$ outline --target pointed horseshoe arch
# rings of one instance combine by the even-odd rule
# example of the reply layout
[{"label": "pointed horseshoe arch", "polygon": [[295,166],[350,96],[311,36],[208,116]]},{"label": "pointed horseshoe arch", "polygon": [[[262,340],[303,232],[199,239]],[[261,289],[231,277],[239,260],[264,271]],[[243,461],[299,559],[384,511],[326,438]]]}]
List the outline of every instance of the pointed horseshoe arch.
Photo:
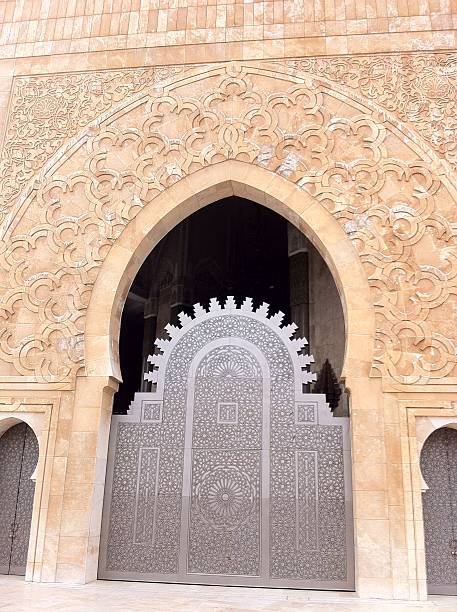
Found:
[{"label": "pointed horseshoe arch", "polygon": [[39,457],[39,444],[38,439],[32,427],[24,420],[12,417],[0,420],[0,574],[25,575],[27,564],[37,472]]},{"label": "pointed horseshoe arch", "polygon": [[118,356],[118,343],[121,313],[129,288],[142,263],[153,248],[172,228],[192,213],[224,197],[234,195],[246,198],[271,209],[283,216],[307,236],[323,257],[331,271],[339,292],[345,317],[346,337],[345,357],[342,375],[348,385],[353,377],[368,377],[371,370],[373,359],[375,328],[374,310],[367,278],[356,250],[339,223],[325,208],[297,186],[268,170],[237,161],[230,160],[203,169],[182,179],[157,197],[153,205],[144,208],[126,228],[108,253],[96,280],[87,312],[86,327],[86,376],[110,376],[121,380]]}]

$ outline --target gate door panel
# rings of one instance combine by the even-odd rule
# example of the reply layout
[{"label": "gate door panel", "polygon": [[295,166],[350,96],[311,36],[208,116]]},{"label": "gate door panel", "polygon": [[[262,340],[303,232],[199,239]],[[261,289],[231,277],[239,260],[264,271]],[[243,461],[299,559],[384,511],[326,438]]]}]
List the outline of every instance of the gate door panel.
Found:
[{"label": "gate door panel", "polygon": [[450,428],[442,428],[432,433],[425,443],[421,455],[421,471],[429,489],[423,493],[423,506],[428,592],[432,594],[457,595],[457,431]]},{"label": "gate door panel", "polygon": [[188,530],[187,573],[192,574],[212,574],[232,576],[260,576],[261,492],[263,391],[263,375],[259,364],[247,349],[234,345],[224,345],[213,349],[201,360],[196,372],[193,405],[191,469],[190,478],[185,474],[185,482],[190,481],[190,493],[189,524],[184,526],[184,534]]},{"label": "gate door panel", "polygon": [[32,430],[24,422],[10,428],[0,438],[0,574],[24,575],[26,568],[35,485],[31,478],[38,461],[38,443]]},{"label": "gate door panel", "polygon": [[102,530],[99,577],[111,579],[346,589],[354,588],[349,435],[349,419],[333,417],[323,395],[303,393],[303,385],[314,379],[307,369],[313,358],[301,353],[306,341],[292,338],[296,325],[281,327],[282,314],[269,317],[266,303],[254,312],[249,298],[239,309],[230,297],[223,308],[213,299],[208,312],[196,304],[194,318],[181,314],[181,327],[167,327],[171,339],[155,341],[160,353],[149,358],[153,369],[144,376],[156,386],[152,392],[136,394],[128,414],[112,417]]}]

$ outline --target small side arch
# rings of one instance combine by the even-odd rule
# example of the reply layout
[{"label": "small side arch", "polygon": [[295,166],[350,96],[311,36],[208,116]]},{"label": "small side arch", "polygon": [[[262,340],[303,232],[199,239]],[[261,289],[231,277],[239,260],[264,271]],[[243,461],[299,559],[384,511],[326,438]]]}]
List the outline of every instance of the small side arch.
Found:
[{"label": "small side arch", "polygon": [[[41,446],[40,441],[41,424],[42,416],[38,413],[21,413],[19,417],[10,413],[0,414],[0,438],[12,427],[21,423],[26,423],[32,430],[37,440],[39,447]],[[35,468],[33,479],[36,479],[36,470]]]},{"label": "small side arch", "polygon": [[457,423],[453,421],[436,428],[426,439],[423,444],[420,456],[420,466],[422,478],[425,485],[422,495],[425,549],[427,577],[427,589],[429,594],[440,595],[457,595],[457,509],[455,505],[457,473]]},{"label": "small side arch", "polygon": [[36,538],[29,538],[32,531],[32,521],[39,461],[39,443],[35,431],[27,422],[27,417],[23,420],[14,416],[3,416],[0,422],[0,496],[1,500],[0,515],[0,574],[25,575],[29,554],[30,545]]},{"label": "small side arch", "polygon": [[[446,427],[454,429],[457,429],[457,418],[452,416],[431,416],[427,417],[422,417],[417,424],[417,453],[420,458],[423,449],[426,442],[435,431]],[[427,489],[426,483],[421,472],[423,486],[422,491]]]}]

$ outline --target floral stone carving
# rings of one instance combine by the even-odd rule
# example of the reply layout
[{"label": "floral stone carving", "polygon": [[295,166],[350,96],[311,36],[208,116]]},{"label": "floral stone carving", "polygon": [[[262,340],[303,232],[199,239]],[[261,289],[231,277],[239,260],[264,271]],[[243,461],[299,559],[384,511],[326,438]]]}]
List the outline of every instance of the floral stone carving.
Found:
[{"label": "floral stone carving", "polygon": [[365,55],[349,57],[311,58],[293,60],[287,63],[302,71],[318,75],[350,88],[394,114],[402,121],[412,126],[434,149],[437,153],[448,161],[455,169],[457,165],[457,54],[435,53],[411,53],[413,54],[377,55]]},{"label": "floral stone carving", "polygon": [[1,290],[1,313],[4,323],[0,337],[0,359],[16,372],[43,380],[69,380],[84,363],[84,318],[91,291],[101,265],[111,245],[140,210],[171,185],[202,168],[230,159],[260,166],[287,179],[312,196],[338,220],[358,252],[369,280],[377,321],[377,345],[373,372],[407,385],[430,380],[448,382],[455,375],[457,335],[453,322],[456,288],[456,194],[445,166],[394,118],[359,95],[350,95],[323,79],[267,64],[234,63],[197,68],[130,97],[94,121],[48,163],[15,203],[0,252],[0,264],[6,280]]},{"label": "floral stone carving", "polygon": [[0,192],[4,207],[19,194],[24,185],[61,146],[91,121],[125,98],[154,85],[158,82],[182,71],[184,67],[172,66],[168,67],[110,71],[101,71],[39,77],[23,77],[15,79],[15,86],[0,168]]}]

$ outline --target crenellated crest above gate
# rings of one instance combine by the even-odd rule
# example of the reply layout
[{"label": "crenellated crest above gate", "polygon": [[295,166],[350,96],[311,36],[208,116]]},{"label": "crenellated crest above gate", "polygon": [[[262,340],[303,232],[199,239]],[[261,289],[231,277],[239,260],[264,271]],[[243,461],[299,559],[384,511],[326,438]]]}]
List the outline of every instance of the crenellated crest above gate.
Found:
[{"label": "crenellated crest above gate", "polygon": [[208,310],[198,303],[193,306],[194,312],[193,317],[183,312],[178,315],[180,327],[169,324],[165,328],[170,338],[166,339],[159,338],[154,342],[159,352],[148,357],[148,361],[152,366],[152,370],[144,374],[144,379],[157,385],[156,393],[161,394],[163,390],[165,371],[169,360],[174,350],[190,332],[198,345],[198,336],[203,344],[207,340],[209,328],[216,327],[219,334],[224,330],[227,339],[243,336],[253,325],[264,326],[276,334],[287,350],[293,364],[297,383],[302,385],[310,383],[316,380],[316,374],[309,372],[309,365],[314,362],[313,356],[302,353],[308,342],[306,338],[293,338],[298,326],[294,323],[283,325],[284,314],[280,311],[269,316],[269,305],[265,302],[257,308],[253,307],[252,298],[246,298],[239,308],[233,297],[229,296],[223,305],[215,298],[211,299]]}]

